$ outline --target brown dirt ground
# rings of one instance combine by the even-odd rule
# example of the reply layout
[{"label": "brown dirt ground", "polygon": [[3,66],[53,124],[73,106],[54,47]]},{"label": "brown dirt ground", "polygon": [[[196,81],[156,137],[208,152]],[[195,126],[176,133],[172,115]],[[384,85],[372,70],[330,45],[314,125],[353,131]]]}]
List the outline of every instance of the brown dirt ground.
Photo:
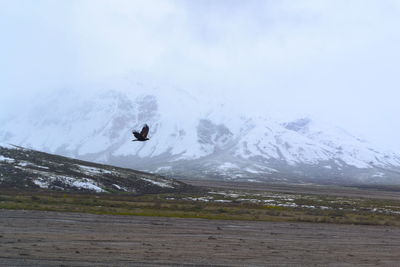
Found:
[{"label": "brown dirt ground", "polygon": [[364,226],[328,224],[231,221],[130,216],[117,216],[37,211],[26,211],[0,210],[0,266],[216,266],[285,266],[289,265],[324,266],[352,266],[356,265],[369,266],[377,265],[398,266],[400,259],[400,228],[381,226]]}]

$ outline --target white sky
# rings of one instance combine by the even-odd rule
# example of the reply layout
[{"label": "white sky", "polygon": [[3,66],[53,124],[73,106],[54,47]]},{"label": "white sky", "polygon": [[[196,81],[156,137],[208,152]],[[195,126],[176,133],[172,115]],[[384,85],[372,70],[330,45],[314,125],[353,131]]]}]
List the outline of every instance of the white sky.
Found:
[{"label": "white sky", "polygon": [[25,0],[0,0],[0,112],[5,114],[8,109],[19,105],[21,97],[29,100],[40,92],[62,88],[85,88],[84,84],[100,84],[131,76],[151,78],[162,83],[173,84],[196,95],[206,95],[235,105],[252,114],[274,113],[286,118],[309,114],[347,129],[400,152],[400,90],[400,1],[396,0],[228,0],[195,0],[179,1],[157,0],[136,1],[130,0],[61,0],[57,1]]}]

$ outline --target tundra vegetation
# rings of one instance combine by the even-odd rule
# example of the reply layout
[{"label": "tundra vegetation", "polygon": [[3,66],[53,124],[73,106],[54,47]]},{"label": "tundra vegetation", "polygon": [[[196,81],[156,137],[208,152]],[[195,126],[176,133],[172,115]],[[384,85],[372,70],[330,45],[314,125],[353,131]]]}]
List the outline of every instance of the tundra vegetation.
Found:
[{"label": "tundra vegetation", "polygon": [[152,216],[237,220],[245,220],[287,222],[311,222],[324,223],[381,225],[400,226],[400,199],[384,199],[361,197],[350,197],[297,193],[270,192],[266,191],[221,189],[216,188],[192,193],[171,193],[134,195],[126,193],[113,194],[103,193],[94,194],[86,193],[75,193],[55,192],[43,190],[38,191],[4,188],[0,188],[0,209],[17,209],[90,213],[96,214]]}]

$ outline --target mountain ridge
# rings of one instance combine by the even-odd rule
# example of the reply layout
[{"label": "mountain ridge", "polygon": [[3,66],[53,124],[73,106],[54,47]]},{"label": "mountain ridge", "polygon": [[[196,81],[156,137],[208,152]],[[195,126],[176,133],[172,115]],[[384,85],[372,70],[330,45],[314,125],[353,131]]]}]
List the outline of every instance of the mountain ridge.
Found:
[{"label": "mountain ridge", "polygon": [[[102,90],[96,92],[81,94],[74,92],[64,92],[62,99],[56,95],[46,100],[27,113],[5,122],[0,129],[0,141],[85,160],[112,164],[171,176],[258,181],[277,181],[339,183],[400,183],[400,155],[376,148],[364,140],[350,134],[340,128],[321,123],[306,117],[291,121],[279,121],[268,116],[248,116],[240,111],[220,105],[208,106],[181,90],[167,93],[154,89],[150,95],[142,86],[139,90]],[[149,141],[139,144],[132,143],[131,130],[140,128],[145,123],[150,125]]]},{"label": "mountain ridge", "polygon": [[24,189],[35,189],[54,190],[68,192],[114,193],[144,194],[150,193],[186,192],[194,191],[195,187],[186,184],[173,179],[130,169],[117,167],[74,159],[6,144],[0,144],[0,186],[5,187]]}]

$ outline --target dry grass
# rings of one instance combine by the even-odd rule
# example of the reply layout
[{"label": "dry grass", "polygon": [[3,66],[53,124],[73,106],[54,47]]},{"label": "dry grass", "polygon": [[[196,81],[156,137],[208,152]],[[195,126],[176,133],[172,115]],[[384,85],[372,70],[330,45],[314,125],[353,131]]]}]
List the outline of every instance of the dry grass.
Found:
[{"label": "dry grass", "polygon": [[[277,201],[273,205],[260,202],[264,198],[259,195],[252,195],[251,192],[246,192],[248,198],[253,201],[238,200],[230,195],[218,195],[209,193],[200,195],[178,194],[162,194],[135,196],[122,194],[118,195],[102,194],[69,194],[54,192],[17,191],[0,189],[0,209],[16,209],[77,212],[99,214],[155,216],[189,218],[269,221],[311,222],[345,224],[385,225],[400,226],[400,215],[392,212],[383,212],[387,206],[396,208],[400,207],[398,201],[341,198],[318,196],[296,195],[297,198],[291,198],[292,203],[297,205],[293,207],[281,205]],[[274,197],[269,194],[269,199],[277,200],[288,198],[285,194],[280,195],[275,193]],[[191,198],[201,198],[209,197],[210,201],[191,200]],[[305,208],[301,205],[314,206],[316,208]],[[382,210],[380,213],[375,210]],[[256,199],[258,203],[253,203]],[[218,196],[218,202],[215,201]]]}]

